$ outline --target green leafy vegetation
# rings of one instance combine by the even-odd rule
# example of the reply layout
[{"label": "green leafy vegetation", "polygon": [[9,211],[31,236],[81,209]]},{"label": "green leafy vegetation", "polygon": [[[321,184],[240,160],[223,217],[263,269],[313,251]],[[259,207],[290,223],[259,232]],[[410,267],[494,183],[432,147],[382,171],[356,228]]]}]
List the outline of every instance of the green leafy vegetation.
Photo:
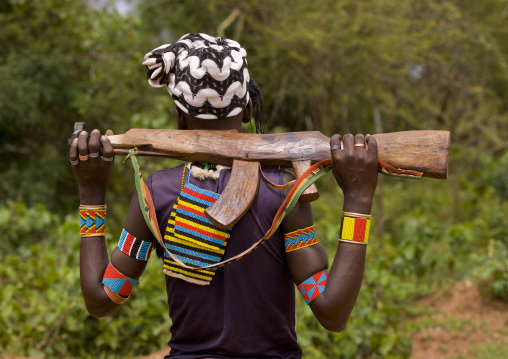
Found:
[{"label": "green leafy vegetation", "polygon": [[[83,304],[79,282],[78,193],[69,163],[66,142],[75,121],[85,121],[89,128],[112,129],[119,134],[131,127],[174,128],[172,101],[165,91],[149,88],[141,61],[146,52],[187,32],[222,33],[241,42],[248,51],[250,71],[263,91],[266,116],[272,131],[320,130],[327,135],[350,132],[370,133],[424,129],[450,130],[452,134],[450,177],[447,181],[425,179],[419,183],[384,178],[377,190],[364,284],[346,331],[332,334],[321,328],[301,298],[297,298],[298,336],[306,358],[406,358],[411,351],[410,330],[400,330],[421,313],[416,300],[458,280],[476,278],[484,295],[508,300],[508,144],[508,79],[507,4],[500,0],[448,0],[437,2],[345,0],[288,1],[164,0],[131,1],[131,12],[122,16],[112,7],[90,7],[93,1],[49,0],[30,1],[8,0],[0,4],[0,160],[0,352],[54,358],[102,358],[133,357],[161,349],[169,339],[169,320],[160,262],[152,258],[132,297],[114,316],[99,320],[89,316]],[[313,206],[317,230],[332,260],[335,252],[341,206],[341,194],[330,175],[317,183],[322,197]],[[132,169],[117,161],[108,194],[108,248],[115,247],[134,188]],[[142,159],[144,173],[175,165],[173,160]],[[471,357],[494,358],[505,349],[495,346],[482,346]]]},{"label": "green leafy vegetation", "polygon": [[[42,206],[31,210],[18,203],[0,209],[0,231],[2,239],[17,243],[16,250],[2,251],[0,271],[0,304],[2,308],[0,316],[0,346],[3,352],[55,358],[72,357],[78,358],[91,357],[97,358],[116,357],[115,353],[134,355],[158,350],[166,343],[170,321],[167,315],[167,303],[165,286],[160,267],[156,261],[151,262],[132,297],[114,316],[99,320],[90,316],[85,309],[79,282],[79,251],[80,239],[75,234],[80,229],[74,214],[66,216],[63,220]],[[118,236],[108,235],[108,242],[112,251]],[[10,223],[19,223],[13,228]]]}]

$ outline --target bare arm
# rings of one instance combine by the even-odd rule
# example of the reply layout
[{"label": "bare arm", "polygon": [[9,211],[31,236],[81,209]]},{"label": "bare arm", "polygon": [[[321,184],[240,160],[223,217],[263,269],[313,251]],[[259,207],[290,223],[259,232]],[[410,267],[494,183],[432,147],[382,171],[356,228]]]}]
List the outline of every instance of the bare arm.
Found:
[{"label": "bare arm", "polygon": [[[338,242],[336,254],[326,282],[326,290],[309,304],[311,309],[320,323],[327,329],[333,331],[340,331],[344,329],[358,296],[361,286],[364,271],[366,252],[366,246],[342,242]],[[370,214],[374,192],[377,184],[377,147],[373,136],[367,137],[368,151],[361,147],[354,147],[354,143],[364,143],[364,135],[357,135],[355,139],[352,135],[345,135],[344,140],[344,150],[339,149],[332,151],[332,166],[334,175],[344,194],[343,211],[365,214]],[[316,244],[311,246],[287,253],[288,266],[294,282],[298,285],[314,274],[329,267],[326,252],[321,244]],[[313,224],[312,210],[310,204],[300,202],[286,218],[286,233],[307,227]],[[340,136],[336,135],[331,138],[331,146],[340,145]],[[337,213],[337,221],[341,220],[341,213]]]},{"label": "bare arm", "polygon": [[[86,132],[81,132],[79,138],[74,140],[70,149],[70,161],[76,161],[81,156],[79,163],[72,166],[79,184],[80,198],[80,204],[89,206],[106,204],[106,191],[113,167],[113,161],[105,161],[104,158],[110,158],[114,156],[113,149],[106,136],[100,137],[99,130],[93,130],[89,137]],[[107,295],[103,288],[102,281],[109,260],[104,236],[95,236],[93,237],[81,237],[80,256],[80,276],[81,286],[86,307],[90,314],[98,318],[111,315],[118,309],[119,305],[114,303]],[[136,194],[131,201],[124,228],[131,234],[138,238],[149,240],[153,237],[144,221]],[[146,262],[132,258],[115,248],[111,257],[112,264],[123,274],[134,279],[139,279],[146,266]],[[103,156],[84,158],[91,153],[98,153],[101,147]]]}]

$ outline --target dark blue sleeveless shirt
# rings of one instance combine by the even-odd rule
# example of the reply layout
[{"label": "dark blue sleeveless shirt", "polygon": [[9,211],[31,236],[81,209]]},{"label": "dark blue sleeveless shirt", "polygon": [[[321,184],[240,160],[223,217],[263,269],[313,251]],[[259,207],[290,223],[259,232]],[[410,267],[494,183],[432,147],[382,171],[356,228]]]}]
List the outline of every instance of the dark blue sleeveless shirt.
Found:
[{"label": "dark blue sleeveless shirt", "polygon": [[[172,320],[169,358],[189,359],[206,358],[228,359],[235,358],[277,358],[294,359],[303,357],[297,341],[295,329],[295,298],[294,285],[288,270],[285,253],[282,227],[255,251],[238,261],[218,269],[210,285],[201,286],[165,275],[170,316]],[[249,210],[233,228],[223,259],[227,259],[245,250],[262,237],[270,227],[274,217],[283,200],[283,192],[274,189],[261,180],[258,194]],[[183,165],[172,169],[151,174],[148,182],[153,199],[160,230],[164,234],[169,216],[181,190]],[[222,170],[218,179],[198,180],[190,176],[190,182],[200,188],[221,194],[229,179],[231,170]],[[282,183],[283,170],[263,169],[265,176],[274,183]],[[163,254],[159,246],[158,255]]]}]

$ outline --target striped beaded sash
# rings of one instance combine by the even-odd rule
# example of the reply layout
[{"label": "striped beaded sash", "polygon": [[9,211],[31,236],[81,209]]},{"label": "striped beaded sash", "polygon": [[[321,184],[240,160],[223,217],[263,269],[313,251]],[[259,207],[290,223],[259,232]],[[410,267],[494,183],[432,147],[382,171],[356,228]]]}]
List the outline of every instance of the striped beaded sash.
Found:
[{"label": "striped beaded sash", "polygon": [[[170,215],[163,239],[164,247],[188,267],[197,268],[219,263],[223,257],[226,245],[231,233],[232,227],[225,231],[220,229],[206,218],[204,211],[219,198],[219,194],[206,190],[201,189],[187,181],[183,187]],[[203,269],[194,269],[186,268],[175,261],[169,254],[165,252],[164,259],[164,273],[169,276],[179,278],[192,283],[203,285],[209,285],[218,267]]]}]

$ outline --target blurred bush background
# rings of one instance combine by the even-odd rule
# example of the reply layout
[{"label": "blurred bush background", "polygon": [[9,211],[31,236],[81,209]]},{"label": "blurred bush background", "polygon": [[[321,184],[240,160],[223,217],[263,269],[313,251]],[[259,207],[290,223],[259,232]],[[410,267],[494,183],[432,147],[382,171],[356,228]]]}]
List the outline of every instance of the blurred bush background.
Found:
[{"label": "blurred bush background", "polygon": [[[132,127],[175,128],[172,100],[164,90],[149,87],[142,61],[145,52],[193,31],[234,38],[247,49],[250,73],[263,91],[266,118],[271,132],[318,130],[330,136],[334,133],[375,133],[424,129],[449,130],[453,134],[449,181],[425,180],[416,183],[383,178],[377,191],[364,286],[345,333],[334,334],[321,329],[303,300],[298,299],[298,335],[306,358],[404,358],[411,354],[411,320],[419,315],[418,299],[461,280],[475,278],[485,295],[508,300],[508,110],[508,2],[501,0],[452,0],[430,1],[400,0],[316,0],[312,1],[160,0],[129,1],[85,0],[3,0],[0,4],[0,334],[0,352],[55,358],[102,358],[133,357],[161,349],[170,338],[162,266],[153,259],[130,300],[113,317],[98,320],[86,314],[79,285],[78,189],[69,164],[67,142],[75,121],[85,121],[89,129],[112,129],[119,134]],[[132,169],[117,160],[108,195],[108,245],[111,251],[116,244],[133,190]],[[322,198],[313,205],[318,233],[333,259],[341,207],[341,194],[330,175],[318,183]],[[177,164],[171,160],[141,159],[145,173]]]}]

